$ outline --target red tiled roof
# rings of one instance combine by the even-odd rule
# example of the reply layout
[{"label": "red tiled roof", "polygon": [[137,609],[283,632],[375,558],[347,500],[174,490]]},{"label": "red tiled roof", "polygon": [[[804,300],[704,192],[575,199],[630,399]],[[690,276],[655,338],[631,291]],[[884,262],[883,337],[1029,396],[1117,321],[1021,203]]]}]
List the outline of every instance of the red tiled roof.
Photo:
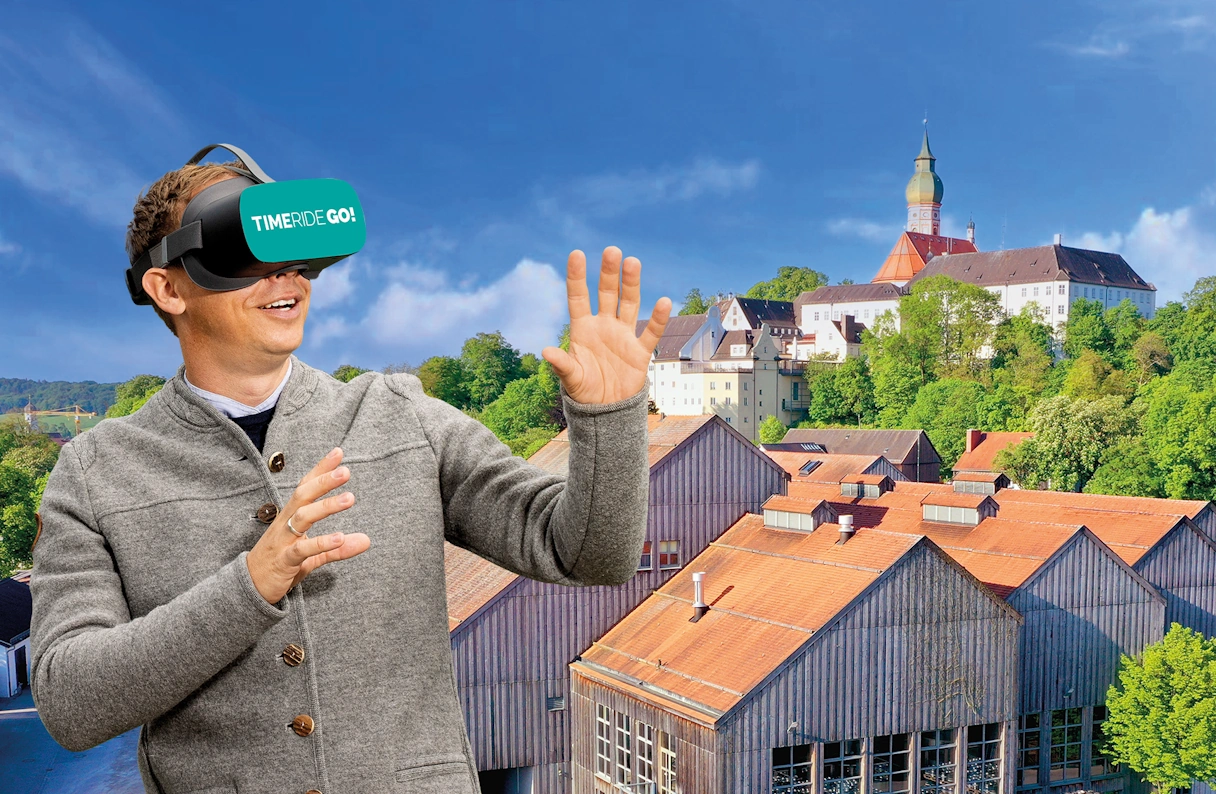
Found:
[{"label": "red tiled roof", "polygon": [[[792,479],[810,482],[831,483],[838,484],[842,478],[850,475],[863,473],[881,459],[881,455],[861,455],[784,451],[762,450],[791,475]],[[799,474],[801,470],[808,462],[814,461],[817,465],[806,475]]]},{"label": "red tiled roof", "polygon": [[978,250],[969,240],[908,232],[903,232],[872,282],[907,282],[922,270],[931,258],[947,254],[974,253]]},{"label": "red tiled roof", "polygon": [[985,472],[994,471],[994,461],[997,454],[1011,444],[1016,444],[1028,438],[1033,437],[1035,433],[1025,432],[983,432],[977,445],[971,451],[962,453],[954,465],[954,471],[956,475],[961,472]]}]

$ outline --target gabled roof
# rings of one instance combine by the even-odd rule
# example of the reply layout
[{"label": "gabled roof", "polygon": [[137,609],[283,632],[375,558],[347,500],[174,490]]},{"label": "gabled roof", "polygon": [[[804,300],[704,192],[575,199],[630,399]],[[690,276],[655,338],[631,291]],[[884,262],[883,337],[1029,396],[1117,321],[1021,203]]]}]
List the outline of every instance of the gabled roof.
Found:
[{"label": "gabled roof", "polygon": [[762,322],[766,322],[772,325],[790,325],[795,324],[793,302],[787,301],[777,301],[753,298],[736,297],[722,301],[719,305],[724,316],[732,300],[737,301],[740,308],[750,328],[759,329]]},{"label": "gabled roof", "polygon": [[[707,318],[707,314],[692,314],[671,316],[655,349],[654,358],[661,361],[678,360],[680,350],[705,322]],[[635,335],[640,336],[648,322],[648,320],[638,320],[635,326]]]},{"label": "gabled roof", "polygon": [[1055,245],[954,255],[934,258],[914,277],[913,282],[940,273],[957,280],[987,286],[1061,280],[1068,280],[1104,286],[1148,290],[1154,288],[1134,271],[1121,255]]},{"label": "gabled roof", "polygon": [[862,334],[866,329],[865,325],[856,321],[852,315],[844,314],[840,320],[832,320],[833,324],[841,334],[847,343],[861,343]]},{"label": "gabled roof", "polygon": [[[445,570],[450,632],[522,578],[471,552],[445,542]],[[676,448],[710,423],[716,422],[750,448],[750,443],[716,415],[708,414],[696,416],[674,416],[648,415],[648,462],[651,470],[663,463]],[[564,430],[529,458],[529,462],[553,474],[563,475],[567,474],[570,449],[568,431]]]},{"label": "gabled roof", "polygon": [[10,577],[0,580],[0,645],[11,646],[27,635],[31,626],[32,601],[28,582]]},{"label": "gabled roof", "polygon": [[788,431],[782,440],[783,444],[809,441],[822,445],[829,453],[882,455],[896,465],[913,464],[917,462],[917,451],[919,447],[920,457],[919,462],[923,464],[940,463],[940,457],[923,430],[854,429],[812,428],[793,428]]},{"label": "gabled roof", "polygon": [[959,457],[954,466],[954,471],[956,475],[963,472],[989,472],[994,471],[993,466],[996,455],[1009,445],[1018,443],[1035,435],[1031,432],[981,432],[980,437],[980,442],[970,451],[965,452]]},{"label": "gabled roof", "polygon": [[[574,665],[583,675],[606,678],[615,685],[622,679],[659,700],[694,704],[711,721],[729,710],[850,604],[923,539],[878,531],[860,532],[846,544],[838,545],[839,527],[828,523],[811,532],[791,532],[766,528],[760,515],[747,514],[695,559],[591,646]],[[712,607],[697,623],[690,622],[694,592],[692,572],[705,571],[705,600]]]},{"label": "gabled roof", "polygon": [[905,231],[900,236],[878,272],[872,281],[876,283],[885,282],[908,282],[925,267],[927,263],[937,257],[962,253],[973,253],[977,251],[973,243],[967,240]]},{"label": "gabled roof", "polygon": [[[764,448],[764,452],[787,471],[793,480],[837,484],[845,477],[856,474],[864,474],[883,457],[879,455],[854,455],[774,450]],[[806,474],[800,473],[810,463],[814,464]]]},{"label": "gabled roof", "polygon": [[[753,332],[748,330],[733,330],[724,332],[715,352],[711,357],[712,360],[735,359],[752,359]],[[731,356],[731,345],[745,345],[746,349],[742,356]]]},{"label": "gabled roof", "polygon": [[796,312],[800,314],[802,306],[812,304],[822,304],[879,301],[896,301],[907,292],[900,287],[890,283],[864,283],[862,284],[823,286],[813,291],[801,293],[793,304]]}]

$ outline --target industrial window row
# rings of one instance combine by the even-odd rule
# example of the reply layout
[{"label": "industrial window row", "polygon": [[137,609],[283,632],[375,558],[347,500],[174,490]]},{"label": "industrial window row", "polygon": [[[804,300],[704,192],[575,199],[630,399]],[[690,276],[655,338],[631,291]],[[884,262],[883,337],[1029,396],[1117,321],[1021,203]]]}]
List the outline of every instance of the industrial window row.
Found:
[{"label": "industrial window row", "polygon": [[[658,554],[659,570],[677,569],[681,566],[680,557],[680,540],[661,540],[658,544]],[[652,541],[646,540],[643,545],[643,550],[638,567],[638,571],[653,570],[654,558]]]},{"label": "industrial window row", "polygon": [[911,794],[914,782],[919,781],[919,794],[955,794],[959,780],[961,759],[966,794],[1001,794],[1001,723],[968,726],[965,730],[945,729],[910,734],[906,733],[822,743],[818,760],[814,752],[816,745],[806,744],[775,748],[772,752],[771,794],[861,794],[865,777],[870,781],[866,790],[869,794]]},{"label": "industrial window row", "polygon": [[1073,708],[1023,715],[1019,717],[1016,784],[1021,789],[1039,788],[1046,783],[1052,784],[1080,780],[1086,777],[1093,779],[1121,774],[1120,768],[1104,752],[1103,724],[1107,717],[1105,705],[1089,708]]},{"label": "industrial window row", "polygon": [[676,747],[674,737],[624,713],[617,713],[604,704],[596,704],[596,776],[620,787],[636,787],[635,790],[650,791],[650,783],[658,794],[677,794]]}]

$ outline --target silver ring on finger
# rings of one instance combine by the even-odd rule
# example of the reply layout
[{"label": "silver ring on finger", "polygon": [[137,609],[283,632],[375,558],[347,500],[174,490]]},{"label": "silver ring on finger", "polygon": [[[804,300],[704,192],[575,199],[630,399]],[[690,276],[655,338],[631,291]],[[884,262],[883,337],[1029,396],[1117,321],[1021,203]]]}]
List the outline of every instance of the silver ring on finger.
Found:
[{"label": "silver ring on finger", "polygon": [[293,516],[289,517],[287,521],[287,528],[294,534],[299,537],[304,537],[307,531],[300,531],[294,528],[292,521]]}]

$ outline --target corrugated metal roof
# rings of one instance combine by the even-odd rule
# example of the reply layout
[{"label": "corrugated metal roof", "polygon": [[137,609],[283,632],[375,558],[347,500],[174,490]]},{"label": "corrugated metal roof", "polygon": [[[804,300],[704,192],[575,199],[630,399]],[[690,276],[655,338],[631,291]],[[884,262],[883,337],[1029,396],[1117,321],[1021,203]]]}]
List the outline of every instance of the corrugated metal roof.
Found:
[{"label": "corrugated metal roof", "polygon": [[[875,530],[859,532],[846,544],[838,545],[839,527],[827,523],[812,533],[765,529],[761,516],[748,514],[586,651],[581,659],[636,681],[642,681],[719,712],[726,712],[922,539]],[[690,622],[694,592],[692,572],[705,571],[705,598],[711,609],[696,623]]]},{"label": "corrugated metal roof", "polygon": [[1120,254],[1052,245],[1027,248],[960,254],[933,258],[912,278],[913,282],[938,274],[944,274],[957,280],[985,286],[1063,280],[1113,287],[1121,287],[1145,290],[1153,288],[1134,271]]},{"label": "corrugated metal roof", "polygon": [[[449,630],[453,629],[515,582],[520,577],[471,552],[445,542],[445,569],[449,622]],[[664,416],[651,414],[647,416],[649,466],[653,468],[682,443],[709,422],[722,420],[714,415],[688,416]],[[566,475],[568,468],[570,447],[567,429],[562,432],[530,457],[528,461],[553,474]]]},{"label": "corrugated metal roof", "polygon": [[813,442],[821,445],[830,453],[882,455],[896,465],[916,463],[916,452],[919,443],[921,451],[920,464],[940,463],[940,457],[923,430],[804,428],[791,428],[783,439],[782,443]]},{"label": "corrugated metal roof", "polygon": [[957,475],[963,472],[985,472],[994,471],[993,464],[997,454],[1011,444],[1016,444],[1035,435],[1030,432],[982,432],[980,441],[971,452],[965,452],[959,457],[954,466],[954,471]]}]

